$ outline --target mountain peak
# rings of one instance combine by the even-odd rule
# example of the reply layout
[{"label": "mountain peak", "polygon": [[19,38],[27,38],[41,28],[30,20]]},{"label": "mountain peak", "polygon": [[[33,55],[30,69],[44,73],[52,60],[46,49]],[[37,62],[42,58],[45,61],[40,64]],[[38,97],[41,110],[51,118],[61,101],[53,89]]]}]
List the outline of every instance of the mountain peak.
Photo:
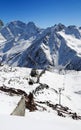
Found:
[{"label": "mountain peak", "polygon": [[27,28],[30,29],[31,28],[35,30],[39,28],[35,25],[35,23],[31,21],[27,23]]},{"label": "mountain peak", "polygon": [[30,35],[35,34],[39,32],[39,28],[36,26],[34,22],[29,22],[26,27],[26,31],[28,35]]},{"label": "mountain peak", "polygon": [[27,26],[36,26],[34,22],[31,21],[27,23]]},{"label": "mountain peak", "polygon": [[6,25],[9,26],[13,26],[17,27],[20,26],[18,27],[23,28],[27,25],[23,22],[18,20],[16,21],[12,21]]},{"label": "mountain peak", "polygon": [[55,24],[54,27],[55,31],[60,31],[64,29],[65,27],[66,26],[60,23],[59,24]]}]

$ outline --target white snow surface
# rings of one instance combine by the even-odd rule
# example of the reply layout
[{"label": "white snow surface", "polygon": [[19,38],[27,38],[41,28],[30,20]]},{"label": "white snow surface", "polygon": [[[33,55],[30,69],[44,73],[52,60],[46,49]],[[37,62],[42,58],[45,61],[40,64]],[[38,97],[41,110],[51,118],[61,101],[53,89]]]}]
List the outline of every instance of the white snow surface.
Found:
[{"label": "white snow surface", "polygon": [[80,56],[81,56],[81,39],[76,38],[74,35],[68,34],[68,35],[63,31],[59,32],[58,33],[66,40],[66,44],[72,49],[76,51],[77,51],[77,55]]},{"label": "white snow surface", "polygon": [[0,35],[0,44],[6,41],[6,40],[2,35],[1,33]]},{"label": "white snow surface", "polygon": [[13,116],[15,117],[8,116],[4,116],[0,115],[1,119],[0,117],[0,129],[3,130],[15,130],[13,129],[18,130],[16,129],[23,130],[28,130],[26,129],[33,130],[51,130],[49,129],[54,130],[54,129],[61,130],[80,130],[81,128],[81,121],[79,121],[77,122],[70,119],[65,120],[65,119],[57,117],[53,115],[46,113],[31,113],[30,115],[29,113],[27,117],[19,117]]},{"label": "white snow surface", "polygon": [[[27,109],[26,112],[25,117],[19,117],[13,116],[15,117],[9,116],[10,114],[16,106],[21,97],[22,96],[15,96],[17,95],[12,96],[8,95],[9,94],[1,91],[0,92],[0,123],[0,130],[12,130],[16,129],[23,130],[29,129],[30,130],[36,129],[34,130],[43,130],[47,129],[46,130],[52,129],[51,130],[57,129],[58,130],[81,130],[81,121],[79,120],[74,120],[72,119],[68,116],[64,118],[62,117],[58,117],[56,111],[52,110],[53,109],[49,107],[44,104],[42,104],[40,105],[46,108],[46,111],[42,111],[42,109],[38,107],[38,111],[33,112],[29,112]],[[44,101],[48,101],[53,104],[59,103],[58,102],[58,94],[54,92],[56,91],[54,90],[58,91],[58,88],[64,88],[64,91],[62,91],[62,98],[61,102],[63,106],[68,106],[72,111],[73,112],[77,112],[80,116],[81,114],[81,72],[73,71],[63,71],[58,73],[58,71],[50,72],[46,71],[42,76],[40,79],[40,83],[43,83],[48,85],[49,87],[48,89],[44,89],[39,91],[34,96],[34,98],[35,102],[39,101],[46,102]],[[27,68],[11,67],[6,66],[2,66],[1,68],[0,66],[0,86],[4,85],[8,87],[17,88],[18,88],[25,91],[28,95],[29,92],[31,92],[36,89],[39,85],[39,83],[37,83],[33,85],[29,85],[28,82],[30,75],[31,69]],[[38,70],[40,74],[41,71],[42,70]]]},{"label": "white snow surface", "polygon": [[[61,101],[64,106],[68,106],[73,111],[79,112],[77,113],[81,114],[81,103],[80,105],[81,99],[81,72],[73,71],[69,71],[63,72],[60,74],[57,72],[50,72],[46,71],[42,76],[40,79],[40,83],[45,84],[46,84],[50,87],[47,89],[41,89],[38,93],[36,92],[34,96],[35,96],[35,101],[50,101],[52,103],[58,103],[58,94],[54,92],[56,91],[54,90],[58,91],[58,88],[64,88],[64,91],[62,91],[62,101]],[[0,67],[0,86],[2,86],[4,85],[8,87],[19,89],[23,90],[28,94],[36,89],[39,85],[39,83],[35,83],[34,85],[29,85],[28,83],[30,76],[31,69],[27,68],[22,68],[14,67],[14,68],[6,66],[2,66],[4,67]],[[1,96],[0,100],[2,103],[3,104],[8,105],[8,102],[7,102],[10,96],[10,100],[9,102],[13,101],[14,102],[16,98],[16,101],[20,99],[20,96],[17,100],[17,97],[14,96],[12,97],[7,94],[3,93],[0,90],[0,98]],[[48,108],[47,107],[48,111],[53,112],[53,111]],[[1,109],[0,108],[0,113],[2,113]],[[39,70],[39,74],[41,71],[42,70]],[[37,79],[32,79],[35,80]],[[10,102],[9,105],[10,107]],[[6,112],[7,114],[7,109]],[[16,102],[15,103],[16,105]],[[9,115],[9,112],[8,113]]]}]

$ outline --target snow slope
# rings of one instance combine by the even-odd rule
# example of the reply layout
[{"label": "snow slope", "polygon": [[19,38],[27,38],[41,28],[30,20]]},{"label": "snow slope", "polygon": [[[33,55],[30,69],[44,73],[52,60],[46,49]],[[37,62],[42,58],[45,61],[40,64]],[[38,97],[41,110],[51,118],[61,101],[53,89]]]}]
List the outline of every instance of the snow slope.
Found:
[{"label": "snow slope", "polygon": [[[2,66],[1,68],[0,66],[0,86],[5,86],[11,88],[20,89],[24,91],[28,94],[31,92],[32,94],[33,92],[35,102],[37,105],[38,111],[44,111],[44,110],[51,113],[55,115],[57,115],[57,111],[53,109],[50,105],[51,104],[53,104],[54,105],[59,103],[59,96],[58,89],[60,88],[64,88],[64,91],[62,91],[61,98],[61,103],[64,107],[67,106],[71,112],[75,112],[79,115],[81,115],[81,103],[80,105],[81,99],[81,81],[80,83],[81,77],[81,72],[73,71],[69,71],[58,73],[58,71],[57,71],[53,73],[46,71],[40,78],[39,82],[37,84],[36,81],[37,80],[34,76],[33,79],[30,75],[31,69],[25,68],[18,68],[16,67],[14,68],[6,66]],[[14,108],[15,108],[21,97],[21,96],[11,94],[3,92],[0,89],[0,104],[2,104],[1,106],[0,113],[4,113],[9,115],[13,109]],[[29,82],[30,78],[35,82],[33,85],[29,85]],[[65,114],[66,117],[71,118],[71,116],[67,114]],[[39,70],[39,73],[41,73],[41,70]],[[5,109],[6,107],[6,111]],[[28,114],[28,111],[27,112]]]},{"label": "snow slope", "polygon": [[[30,130],[36,129],[35,130],[47,129],[46,130],[52,129],[51,130],[55,129],[60,130],[76,130],[76,129],[80,130],[81,128],[81,121],[79,120],[73,120],[71,116],[71,115],[62,113],[66,116],[64,117],[57,116],[57,111],[51,107],[51,106],[46,103],[47,102],[53,105],[59,103],[59,99],[58,88],[64,88],[64,91],[62,91],[61,98],[61,102],[62,106],[66,106],[69,108],[69,112],[76,112],[80,117],[81,113],[81,103],[80,105],[81,99],[81,72],[79,71],[60,71],[56,70],[53,72],[51,72],[45,71],[40,78],[40,82],[36,83],[37,78],[35,77],[31,77],[30,75],[31,69],[28,68],[10,67],[6,66],[1,66],[0,69],[0,87],[4,85],[6,87],[24,90],[28,95],[31,91],[32,92],[34,96],[34,100],[37,105],[38,110],[31,112],[27,109],[26,108],[25,117],[10,116],[10,115],[16,106],[19,101],[21,97],[22,96],[12,94],[7,92],[4,92],[0,90],[0,123],[0,129],[3,130],[12,130],[16,129],[23,130],[29,129]],[[30,84],[28,83],[30,78],[36,82],[32,85],[28,85]],[[39,75],[42,71],[43,70],[38,70]],[[47,85],[48,85],[48,87],[44,86]]]},{"label": "snow slope", "polygon": [[[51,118],[51,115],[45,113],[43,114],[38,113],[36,114],[32,114],[32,117],[30,113],[30,115],[27,115],[29,116],[25,118],[24,116],[24,118],[18,117],[4,116],[0,115],[1,118],[0,119],[1,124],[0,125],[0,129],[3,130],[15,130],[13,129],[18,130],[16,129],[23,130],[21,129],[25,130],[29,129],[30,130],[34,130],[32,129],[39,130],[37,129],[42,130],[40,129],[45,130],[50,130],[48,129],[55,130],[53,129],[62,130],[76,130],[76,129],[80,130],[81,128],[81,121],[79,121],[77,122],[70,119],[65,120],[65,119],[54,116]],[[38,116],[40,117],[38,120]]]},{"label": "snow slope", "polygon": [[17,104],[20,99],[21,98],[17,96],[13,97],[9,96],[10,95],[5,95],[5,94],[0,92],[0,114],[7,115],[11,115],[9,114],[13,111]]},{"label": "snow slope", "polygon": [[56,68],[60,69],[81,70],[81,42],[81,27],[71,26],[65,27],[65,26],[61,24],[55,25],[51,27],[44,29],[39,28],[32,22],[27,23],[27,24],[20,21],[13,21],[8,24],[0,30],[0,63],[5,64],[7,64],[11,66],[17,66],[35,68],[44,69],[44,68],[48,69],[52,69]]},{"label": "snow slope", "polygon": [[76,38],[74,35],[69,35],[65,34],[63,31],[58,33],[61,35],[64,39],[65,37],[66,42],[67,40],[67,45],[72,49],[75,51],[77,51],[77,55],[80,56],[81,56],[81,39]]}]

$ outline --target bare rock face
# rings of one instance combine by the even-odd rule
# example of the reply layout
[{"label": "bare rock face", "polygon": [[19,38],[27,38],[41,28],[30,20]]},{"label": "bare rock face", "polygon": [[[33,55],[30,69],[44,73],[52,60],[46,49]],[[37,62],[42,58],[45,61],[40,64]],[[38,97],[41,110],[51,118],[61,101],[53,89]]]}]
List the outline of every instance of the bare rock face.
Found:
[{"label": "bare rock face", "polygon": [[0,20],[0,29],[1,29],[3,25],[4,27],[4,24],[2,20]]}]

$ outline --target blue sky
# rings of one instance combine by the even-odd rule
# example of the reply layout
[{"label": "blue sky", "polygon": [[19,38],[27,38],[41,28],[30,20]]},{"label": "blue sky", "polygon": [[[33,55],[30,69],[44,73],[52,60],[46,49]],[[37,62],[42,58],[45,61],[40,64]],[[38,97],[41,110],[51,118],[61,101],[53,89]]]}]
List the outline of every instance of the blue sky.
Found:
[{"label": "blue sky", "polygon": [[27,23],[27,22],[31,21],[35,22],[37,26],[44,27],[51,26],[55,24],[62,23],[66,25],[71,25],[75,24],[76,25],[81,26],[81,0],[0,0],[0,19],[1,19],[6,23],[15,20],[19,20],[23,21]]}]

